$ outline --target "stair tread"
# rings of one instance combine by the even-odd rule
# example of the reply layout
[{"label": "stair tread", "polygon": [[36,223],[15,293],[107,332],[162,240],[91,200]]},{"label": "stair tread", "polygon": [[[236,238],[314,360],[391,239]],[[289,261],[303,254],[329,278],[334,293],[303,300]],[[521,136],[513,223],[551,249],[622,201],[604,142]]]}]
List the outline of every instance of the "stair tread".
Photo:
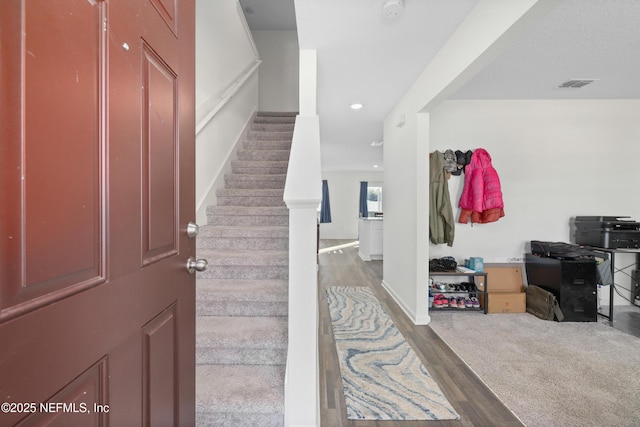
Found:
[{"label": "stair tread", "polygon": [[[279,145],[286,144],[291,149],[291,139],[260,139],[244,138],[239,141],[243,146],[247,144],[252,145]],[[257,131],[251,131],[255,133]]]},{"label": "stair tread", "polygon": [[288,215],[288,208],[279,206],[277,207],[261,207],[239,206],[207,206],[207,213],[212,213],[217,212],[227,214],[258,215]]},{"label": "stair tread", "polygon": [[229,250],[207,249],[203,248],[198,250],[198,257],[207,259],[210,266],[221,265],[288,265],[288,250]]},{"label": "stair tread", "polygon": [[196,365],[196,406],[198,412],[232,412],[265,413],[280,412],[284,410],[284,379],[285,367],[281,365]]},{"label": "stair tread", "polygon": [[233,196],[252,197],[275,197],[282,196],[284,192],[284,189],[225,189],[217,189],[215,193],[219,196],[225,196],[229,197]]},{"label": "stair tread", "polygon": [[197,298],[212,301],[228,301],[251,302],[256,301],[279,302],[288,300],[288,283],[286,280],[266,279],[198,279],[196,287]]},{"label": "stair tread", "polygon": [[289,228],[285,226],[237,226],[215,225],[205,225],[199,228],[199,237],[260,237],[269,238],[288,237]]},{"label": "stair tread", "polygon": [[263,135],[267,134],[272,135],[276,137],[283,136],[292,136],[292,135],[294,131],[293,129],[285,130],[274,129],[274,130],[250,129],[248,131],[249,134],[259,134]]},{"label": "stair tread", "polygon": [[256,167],[261,166],[280,166],[284,167],[288,166],[289,160],[234,160],[231,165],[238,164],[244,166],[252,166]]},{"label": "stair tread", "polygon": [[286,179],[286,173],[278,174],[251,174],[253,175],[229,173],[231,174],[225,174],[225,178],[237,179],[241,180],[260,181],[270,181],[278,179]]},{"label": "stair tread", "polygon": [[249,348],[287,348],[287,317],[283,316],[197,316],[196,321],[196,341],[199,347]]},{"label": "stair tread", "polygon": [[257,113],[257,117],[293,117],[297,116],[300,112],[292,111],[258,111]]},{"label": "stair tread", "polygon": [[291,151],[292,143],[292,139],[278,140],[254,139],[245,139],[241,141],[241,145],[243,149],[256,150],[282,150]]},{"label": "stair tread", "polygon": [[273,279],[229,279],[199,278],[196,283],[196,311],[198,316],[288,316],[288,281]]},{"label": "stair tread", "polygon": [[243,149],[242,152],[246,153],[249,152],[253,152],[261,154],[264,154],[265,151],[272,153],[283,154],[289,154],[291,150],[287,149],[267,149],[269,150],[262,149],[258,149],[251,148],[247,149]]}]

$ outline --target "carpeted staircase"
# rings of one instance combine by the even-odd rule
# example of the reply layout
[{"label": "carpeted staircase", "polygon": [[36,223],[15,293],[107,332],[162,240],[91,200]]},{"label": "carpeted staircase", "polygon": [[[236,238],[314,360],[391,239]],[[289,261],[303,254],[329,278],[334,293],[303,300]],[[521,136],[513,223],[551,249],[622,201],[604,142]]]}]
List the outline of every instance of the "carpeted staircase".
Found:
[{"label": "carpeted staircase", "polygon": [[225,176],[225,188],[217,191],[218,206],[208,206],[208,224],[201,227],[197,240],[198,258],[208,259],[208,270],[198,273],[196,311],[196,417],[198,426],[282,426],[284,422],[284,378],[287,350],[288,276],[288,211],[282,199],[295,118],[295,113],[258,113],[232,165],[232,173]]}]

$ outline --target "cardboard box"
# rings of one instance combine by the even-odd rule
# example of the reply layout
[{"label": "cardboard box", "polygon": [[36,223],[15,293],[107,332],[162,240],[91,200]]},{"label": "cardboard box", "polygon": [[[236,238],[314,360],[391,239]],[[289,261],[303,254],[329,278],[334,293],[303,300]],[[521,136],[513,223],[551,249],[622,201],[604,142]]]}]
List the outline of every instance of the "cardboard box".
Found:
[{"label": "cardboard box", "polygon": [[[484,267],[487,274],[488,290],[488,313],[522,313],[526,312],[526,296],[523,283],[522,268],[518,267]],[[484,290],[484,277],[476,277],[476,284],[479,290]],[[481,294],[479,300],[482,308],[484,308],[485,300],[485,295]]]},{"label": "cardboard box", "polygon": [[[522,267],[490,267],[485,265],[485,271],[488,275],[487,279],[488,283],[488,290],[490,293],[497,292],[524,292],[522,271]],[[478,288],[484,290],[484,277],[476,277],[476,284]]]},{"label": "cardboard box", "polygon": [[[526,313],[526,293],[522,292],[518,293],[514,292],[502,292],[494,293],[490,292],[488,295],[488,308],[487,312],[490,314],[503,313]],[[484,295],[480,295],[480,303],[482,308],[484,308]]]}]

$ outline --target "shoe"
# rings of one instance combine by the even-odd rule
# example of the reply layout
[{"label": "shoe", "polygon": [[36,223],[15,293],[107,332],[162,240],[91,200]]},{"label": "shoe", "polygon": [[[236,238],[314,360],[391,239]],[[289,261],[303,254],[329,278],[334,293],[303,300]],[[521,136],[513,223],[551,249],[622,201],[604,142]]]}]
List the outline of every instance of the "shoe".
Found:
[{"label": "shoe", "polygon": [[458,297],[457,300],[457,308],[461,308],[464,309],[466,307],[464,298],[462,297]]},{"label": "shoe", "polygon": [[473,308],[480,308],[480,305],[478,299],[475,297],[470,297]]},{"label": "shoe", "polygon": [[439,294],[434,297],[433,306],[435,308],[443,308],[444,306],[448,306],[448,301],[444,296],[443,294]]},{"label": "shoe", "polygon": [[467,308],[473,308],[473,304],[470,298],[465,298],[464,300],[466,309]]},{"label": "shoe", "polygon": [[448,307],[453,308],[457,308],[457,302],[455,297],[450,297],[448,301]]}]

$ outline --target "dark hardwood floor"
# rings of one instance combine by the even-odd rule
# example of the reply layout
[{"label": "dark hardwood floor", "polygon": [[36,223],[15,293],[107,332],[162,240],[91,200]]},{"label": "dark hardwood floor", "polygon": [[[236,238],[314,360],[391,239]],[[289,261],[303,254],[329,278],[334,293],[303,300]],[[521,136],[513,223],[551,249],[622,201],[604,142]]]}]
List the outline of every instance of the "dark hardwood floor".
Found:
[{"label": "dark hardwood floor", "polygon": [[[426,426],[430,427],[451,426],[523,426],[518,419],[483,383],[428,326],[415,326],[381,286],[383,265],[382,261],[363,262],[358,256],[356,247],[350,247],[319,254],[319,329],[320,399],[321,427],[349,426],[354,427],[409,427]],[[387,311],[400,331],[418,354],[427,369],[455,409],[461,415],[461,420],[447,421],[359,421],[347,420],[341,381],[339,364],[335,348],[325,291],[327,287],[336,285],[343,286],[366,286],[370,287]],[[321,249],[347,243],[347,241],[329,240],[320,242]]]},{"label": "dark hardwood floor", "polygon": [[[614,306],[613,324],[607,320],[602,320],[617,329],[621,331],[640,338],[640,307],[628,305],[630,306]],[[605,307],[605,312],[608,312],[608,308]]]},{"label": "dark hardwood floor", "polygon": [[[377,426],[381,427],[496,426],[519,426],[523,425],[445,343],[427,326],[415,326],[382,287],[383,261],[363,262],[357,255],[357,247],[350,246],[319,254],[319,322],[320,405],[322,427],[354,427]],[[339,364],[335,348],[325,291],[327,287],[335,285],[344,286],[367,286],[372,289],[406,339],[418,354],[425,366],[461,417],[459,421],[357,421],[347,420],[342,389]],[[628,306],[615,309],[613,327],[627,333],[640,337],[640,307]],[[351,243],[344,240],[324,240],[319,243],[322,249]]]}]

